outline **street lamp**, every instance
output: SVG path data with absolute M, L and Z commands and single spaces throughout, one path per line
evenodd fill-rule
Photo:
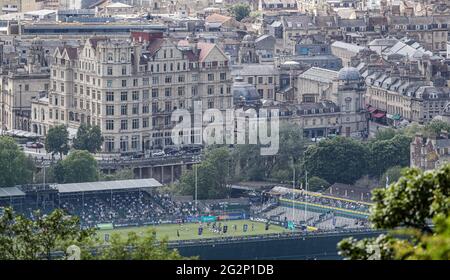
M 200 155 L 196 155 L 194 156 L 193 157 L 194 161 L 195 177 L 195 188 L 194 201 L 196 214 L 198 215 L 198 166 L 197 166 L 201 159 L 201 157 Z

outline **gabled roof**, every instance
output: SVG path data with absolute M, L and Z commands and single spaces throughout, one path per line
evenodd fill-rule
M 197 45 L 197 47 L 200 51 L 199 56 L 199 62 L 203 62 L 208 55 L 211 51 L 217 45 L 210 43 L 199 42 Z
M 151 40 L 147 48 L 147 49 L 152 56 L 155 55 L 164 43 L 165 39 L 163 38 L 156 38 L 152 40 Z
M 58 47 L 58 50 L 61 56 L 64 56 L 65 52 L 71 61 L 78 58 L 78 49 L 74 47 L 63 46 L 65 47 Z
M 97 48 L 98 42 L 103 41 L 109 40 L 108 39 L 108 37 L 104 36 L 102 37 L 93 37 L 89 38 L 89 41 L 92 47 L 95 49 Z
M 215 13 L 206 18 L 205 21 L 207 23 L 222 23 L 222 24 L 230 20 L 231 18 L 232 17 L 222 15 Z

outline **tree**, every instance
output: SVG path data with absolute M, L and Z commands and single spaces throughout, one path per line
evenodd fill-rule
M 402 174 L 401 174 L 404 167 L 400 166 L 396 165 L 398 166 L 394 166 L 387 169 L 380 178 L 380 183 L 382 184 L 387 181 L 390 182 L 395 182 L 400 178 Z
M 67 154 L 69 150 L 68 139 L 69 135 L 66 126 L 62 125 L 58 125 L 60 126 L 56 126 L 49 129 L 46 137 L 45 142 L 46 151 L 50 153 L 57 153 L 59 154 L 61 159 L 63 154 Z
M 100 150 L 103 142 L 103 137 L 99 126 L 94 126 L 83 124 L 78 128 L 76 137 L 73 141 L 73 148 L 80 150 L 86 150 L 91 153 L 95 153 Z
M 400 233 L 408 234 L 414 238 L 399 240 L 390 235 L 384 237 L 386 246 L 378 246 L 378 239 L 366 239 L 358 242 L 353 239 L 345 239 L 338 244 L 341 254 L 345 257 L 351 259 L 363 259 L 369 257 L 360 252 L 369 251 L 374 247 L 382 251 L 378 253 L 388 258 L 395 258 L 406 259 L 412 256 L 425 256 L 429 258 L 448 256 L 448 240 L 450 205 L 450 165 L 446 165 L 438 169 L 424 172 L 417 169 L 408 169 L 403 172 L 403 176 L 396 182 L 385 188 L 374 190 L 372 198 L 375 203 L 371 210 L 370 220 L 375 228 L 388 229 L 407 228 Z M 435 225 L 434 234 L 429 224 L 430 219 L 433 219 Z M 411 230 L 416 233 L 411 235 Z
M 359 142 L 350 138 L 338 137 L 331 139 L 326 139 L 315 145 L 310 146 L 306 149 L 304 157 L 304 164 L 306 169 L 312 176 L 316 176 L 321 178 L 332 184 L 336 182 L 351 184 L 353 183 L 362 176 L 366 174 L 368 165 L 368 154 L 369 152 L 367 146 L 363 145 Z
M 134 174 L 133 169 L 129 168 L 124 168 L 122 169 L 116 170 L 116 172 L 111 174 L 107 174 L 100 172 L 99 176 L 99 180 L 102 181 L 110 181 L 123 180 L 134 179 Z
M 441 131 L 445 131 L 448 133 L 450 133 L 450 124 L 446 122 L 439 120 L 433 120 L 427 124 L 424 129 L 424 133 L 428 136 L 437 136 L 441 134 Z
M 327 181 L 318 177 L 310 177 L 312 178 L 308 179 L 308 191 L 319 192 L 317 191 L 322 191 L 328 188 L 330 185 Z
M 81 229 L 78 217 L 68 216 L 61 210 L 56 210 L 48 215 L 42 215 L 39 211 L 35 212 L 33 220 L 28 219 L 23 216 L 15 214 L 11 208 L 6 208 L 3 215 L 0 218 L 0 259 L 5 260 L 24 260 L 51 259 L 53 251 L 66 251 L 68 244 L 87 244 L 87 242 L 93 235 L 93 230 L 85 230 Z
M 231 161 L 231 157 L 226 147 L 219 148 L 208 150 L 203 161 L 195 166 L 194 169 L 184 173 L 180 179 L 178 186 L 182 194 L 189 195 L 194 195 L 195 192 L 195 168 L 197 168 L 197 173 L 198 199 L 215 199 L 228 197 L 228 189 L 226 185 L 230 170 L 229 166 Z
M 98 181 L 98 176 L 97 163 L 95 159 L 89 152 L 82 150 L 75 150 L 68 155 L 65 159 L 57 163 L 54 170 L 55 176 L 60 183 L 68 183 L 87 182 Z
M 303 137 L 303 132 L 301 128 L 297 126 L 282 124 L 279 130 L 279 141 L 280 145 L 278 153 L 272 156 L 260 156 L 261 145 L 238 145 L 234 151 L 232 156 L 234 161 L 234 165 L 239 169 L 239 175 L 240 179 L 251 180 L 259 180 L 274 179 L 281 181 L 292 180 L 292 173 L 293 163 L 299 178 L 301 175 L 301 164 L 306 145 L 306 143 Z
M 232 15 L 234 16 L 237 21 L 241 21 L 245 18 L 248 17 L 251 11 L 250 5 L 241 3 L 242 4 L 237 4 L 233 6 L 232 6 L 230 10 Z
M 381 129 L 376 132 L 375 137 L 376 140 L 387 140 L 391 139 L 398 134 L 398 133 L 399 132 L 392 128 L 384 128 L 386 129 Z
M 400 166 L 404 167 L 409 166 L 410 162 L 410 144 L 412 140 L 411 137 L 402 134 L 398 134 L 393 137 L 389 139 L 385 140 L 376 140 L 371 142 L 369 148 L 370 146 L 370 159 L 369 166 L 370 170 L 369 174 L 373 176 L 379 176 L 383 174 L 389 167 L 396 166 Z
M 167 245 L 167 240 L 157 241 L 153 231 L 149 230 L 143 236 L 139 236 L 136 232 L 129 232 L 127 237 L 123 238 L 118 234 L 112 234 L 109 244 L 100 249 L 94 257 L 95 259 L 112 260 L 178 260 L 187 259 L 180 255 L 176 249 L 170 250 Z
M 1 136 L 0 139 L 0 187 L 11 187 L 13 186 L 31 182 L 33 174 L 34 169 L 34 165 L 30 158 L 27 158 L 23 151 L 21 151 L 16 143 L 12 138 L 5 136 Z

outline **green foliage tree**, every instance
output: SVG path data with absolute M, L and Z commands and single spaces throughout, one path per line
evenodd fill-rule
M 66 126 L 62 125 L 58 125 L 60 126 L 56 126 L 49 129 L 45 140 L 45 147 L 47 152 L 52 153 L 58 153 L 60 156 L 61 159 L 63 154 L 67 154 L 69 150 L 68 138 L 69 136 Z
M 195 191 L 195 168 L 197 168 L 197 175 L 198 197 L 200 199 L 206 199 L 225 198 L 228 194 L 228 190 L 226 186 L 227 180 L 229 177 L 231 159 L 230 154 L 227 148 L 223 147 L 207 151 L 205 158 L 201 163 L 194 167 L 194 169 L 183 174 L 178 185 L 182 194 L 189 195 L 194 195 Z
M 35 219 L 31 220 L 20 215 L 16 215 L 11 208 L 6 208 L 3 215 L 0 218 L 0 260 L 24 260 L 51 259 L 53 251 L 64 251 L 65 253 L 68 244 L 85 244 L 93 235 L 93 230 L 84 230 L 80 228 L 78 217 L 68 216 L 61 210 L 56 210 L 48 215 L 42 215 L 39 211 L 35 212 Z
M 379 176 L 383 174 L 389 167 L 396 166 L 403 166 L 401 167 L 409 166 L 410 160 L 410 144 L 412 140 L 411 137 L 402 134 L 398 134 L 393 137 L 389 139 L 385 140 L 378 140 L 371 142 L 369 147 L 370 151 L 369 161 L 368 163 L 370 170 L 369 174 L 373 176 Z
M 398 166 L 394 166 L 387 169 L 380 178 L 380 182 L 381 184 L 387 181 L 387 177 L 389 183 L 395 182 L 400 178 L 402 174 L 402 170 L 405 168 L 401 166 L 396 165 Z
M 378 130 L 375 135 L 375 139 L 378 140 L 387 140 L 391 139 L 398 134 L 398 133 L 399 132 L 392 128 L 386 128 L 384 129 Z
M 230 8 L 230 11 L 233 16 L 238 21 L 242 21 L 242 20 L 250 15 L 251 9 L 249 5 L 247 4 L 242 3 L 234 5 Z
M 386 188 L 374 190 L 372 198 L 375 203 L 371 210 L 370 220 L 375 228 L 388 229 L 404 228 L 416 231 L 415 238 L 400 240 L 388 235 L 384 244 L 388 244 L 387 248 L 378 246 L 378 250 L 384 250 L 381 254 L 387 258 L 393 258 L 408 259 L 410 255 L 417 257 L 421 254 L 431 258 L 438 256 L 446 256 L 446 250 L 439 251 L 439 242 L 444 242 L 443 248 L 448 248 L 448 219 L 450 212 L 450 165 L 446 165 L 436 170 L 423 172 L 417 169 L 408 169 L 403 172 L 403 176 L 396 182 Z M 346 239 L 338 244 L 341 254 L 345 257 L 351 259 L 363 259 L 367 257 L 356 252 L 362 252 L 361 248 L 368 250 L 377 246 L 376 240 L 372 239 L 357 241 L 350 239 Z M 433 219 L 436 226 L 435 233 L 430 229 L 429 220 Z
M 23 151 L 20 150 L 18 146 L 12 138 L 5 136 L 1 136 L 0 139 L 0 187 L 11 187 L 17 185 L 31 182 L 33 174 L 34 169 L 34 165 L 31 159 L 26 157 Z
M 318 177 L 310 177 L 312 178 L 308 179 L 308 190 L 311 191 L 315 192 L 322 191 L 328 188 L 330 185 L 327 181 Z
M 239 170 L 239 178 L 234 179 L 255 180 L 261 180 L 274 179 L 282 181 L 292 180 L 292 173 L 293 163 L 299 178 L 301 175 L 301 165 L 306 145 L 306 142 L 303 137 L 303 131 L 297 126 L 282 124 L 279 130 L 279 141 L 280 145 L 278 153 L 272 156 L 261 156 L 261 145 L 238 145 L 234 150 L 232 155 L 234 164 Z
M 359 142 L 350 138 L 338 137 L 324 140 L 315 145 L 310 146 L 306 149 L 304 157 L 306 170 L 313 175 L 321 178 L 332 184 L 336 182 L 351 184 L 361 177 L 367 172 L 369 151 L 367 147 Z
M 89 152 L 82 150 L 75 150 L 68 155 L 65 159 L 57 163 L 54 170 L 57 181 L 61 183 L 68 183 L 87 182 L 98 181 L 98 176 L 97 163 L 95 159 Z
M 101 172 L 99 174 L 99 180 L 102 181 L 106 181 L 125 180 L 134 179 L 134 174 L 133 169 L 129 168 L 118 169 L 115 173 L 110 174 L 106 174 Z
M 86 150 L 90 152 L 90 153 L 94 153 L 98 152 L 101 148 L 103 141 L 104 140 L 99 126 L 94 126 L 83 124 L 78 128 L 76 137 L 73 141 L 73 148 L 79 150 Z
M 424 129 L 424 133 L 426 136 L 430 136 L 434 135 L 435 136 L 440 135 L 441 131 L 445 131 L 448 133 L 450 133 L 450 124 L 446 122 L 439 120 L 434 120 L 425 125 Z
M 139 236 L 136 232 L 129 232 L 126 238 L 121 237 L 118 233 L 111 236 L 110 243 L 108 244 L 98 251 L 94 257 L 95 259 L 114 260 L 179 260 L 186 259 L 179 254 L 177 250 L 170 250 L 167 245 L 167 240 L 158 241 L 153 233 L 154 231 L 148 230 L 143 236 Z

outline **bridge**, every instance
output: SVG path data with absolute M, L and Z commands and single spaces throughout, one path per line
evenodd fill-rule
M 151 157 L 147 158 L 134 158 L 130 159 L 118 158 L 101 158 L 97 159 L 98 166 L 101 171 L 107 174 L 111 174 L 118 170 L 125 168 L 129 168 L 133 170 L 135 177 L 140 179 L 147 178 L 154 178 L 162 183 L 172 183 L 179 178 L 184 171 L 192 169 L 193 165 L 200 162 L 200 153 L 193 153 L 188 155 L 174 156 Z M 58 161 L 54 159 L 40 158 L 35 158 L 34 161 L 38 170 L 49 167 Z

